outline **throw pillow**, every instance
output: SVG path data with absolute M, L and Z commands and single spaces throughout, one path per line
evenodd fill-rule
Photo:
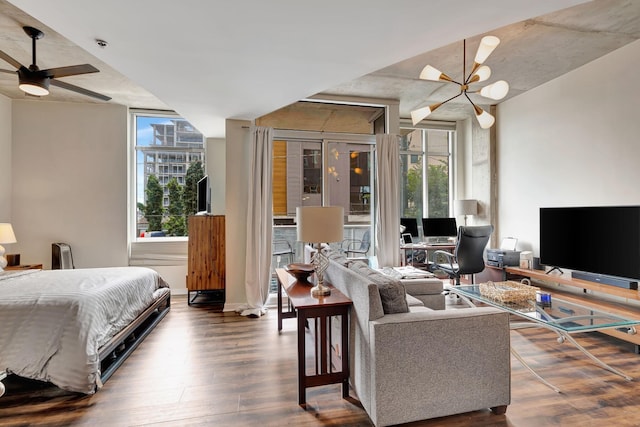
M 360 261 L 356 261 L 351 263 L 348 268 L 358 273 L 377 285 L 383 308 L 384 314 L 401 313 L 409 312 L 409 307 L 406 298 L 406 291 L 404 285 L 397 280 L 386 276 L 372 269 L 366 264 Z

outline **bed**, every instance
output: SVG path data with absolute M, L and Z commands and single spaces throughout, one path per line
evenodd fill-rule
M 167 283 L 152 269 L 141 267 L 115 267 L 108 268 L 49 270 L 0 271 L 0 381 L 9 374 L 51 383 L 65 390 L 87 394 L 95 393 L 167 313 L 170 308 L 170 291 Z M 0 382 L 0 396 L 5 389 Z

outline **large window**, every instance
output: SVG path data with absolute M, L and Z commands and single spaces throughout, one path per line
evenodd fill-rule
M 175 115 L 165 114 L 132 113 L 132 141 L 135 163 L 135 168 L 132 174 L 132 186 L 135 202 L 132 207 L 135 227 L 134 233 L 136 239 L 165 236 L 187 236 L 187 217 L 197 211 L 197 183 L 204 175 L 205 156 L 204 137 L 187 121 Z
M 455 135 L 454 131 L 429 129 L 403 129 L 400 149 L 401 153 L 400 169 L 401 173 L 401 217 L 417 218 L 419 224 L 421 218 L 439 218 L 451 216 L 452 188 L 452 148 Z

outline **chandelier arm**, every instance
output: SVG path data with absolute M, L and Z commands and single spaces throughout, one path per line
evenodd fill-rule
M 465 92 L 461 92 L 458 94 L 453 96 L 446 100 L 441 103 L 444 104 L 462 95 Z

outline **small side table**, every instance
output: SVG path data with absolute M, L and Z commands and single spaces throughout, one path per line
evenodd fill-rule
M 43 269 L 43 265 L 41 264 L 24 264 L 26 265 L 8 266 L 3 269 L 5 270 L 20 270 Z
M 346 399 L 349 395 L 349 356 L 348 333 L 349 313 L 353 302 L 330 284 L 326 283 L 331 289 L 331 295 L 320 297 L 312 297 L 310 291 L 311 287 L 307 284 L 300 283 L 284 269 L 276 269 L 278 284 L 278 333 L 282 328 L 282 318 L 297 317 L 298 369 L 298 389 L 299 405 L 306 405 L 306 389 L 310 387 L 340 383 L 342 384 L 342 396 Z M 332 357 L 329 351 L 331 344 L 331 326 L 332 316 L 341 316 L 341 339 L 342 353 L 340 359 L 341 370 L 336 372 L 331 361 Z M 314 357 L 314 374 L 308 375 L 306 368 L 306 358 L 305 329 L 309 319 L 314 319 L 315 334 Z M 286 293 L 289 300 L 289 311 L 282 313 L 282 288 Z

